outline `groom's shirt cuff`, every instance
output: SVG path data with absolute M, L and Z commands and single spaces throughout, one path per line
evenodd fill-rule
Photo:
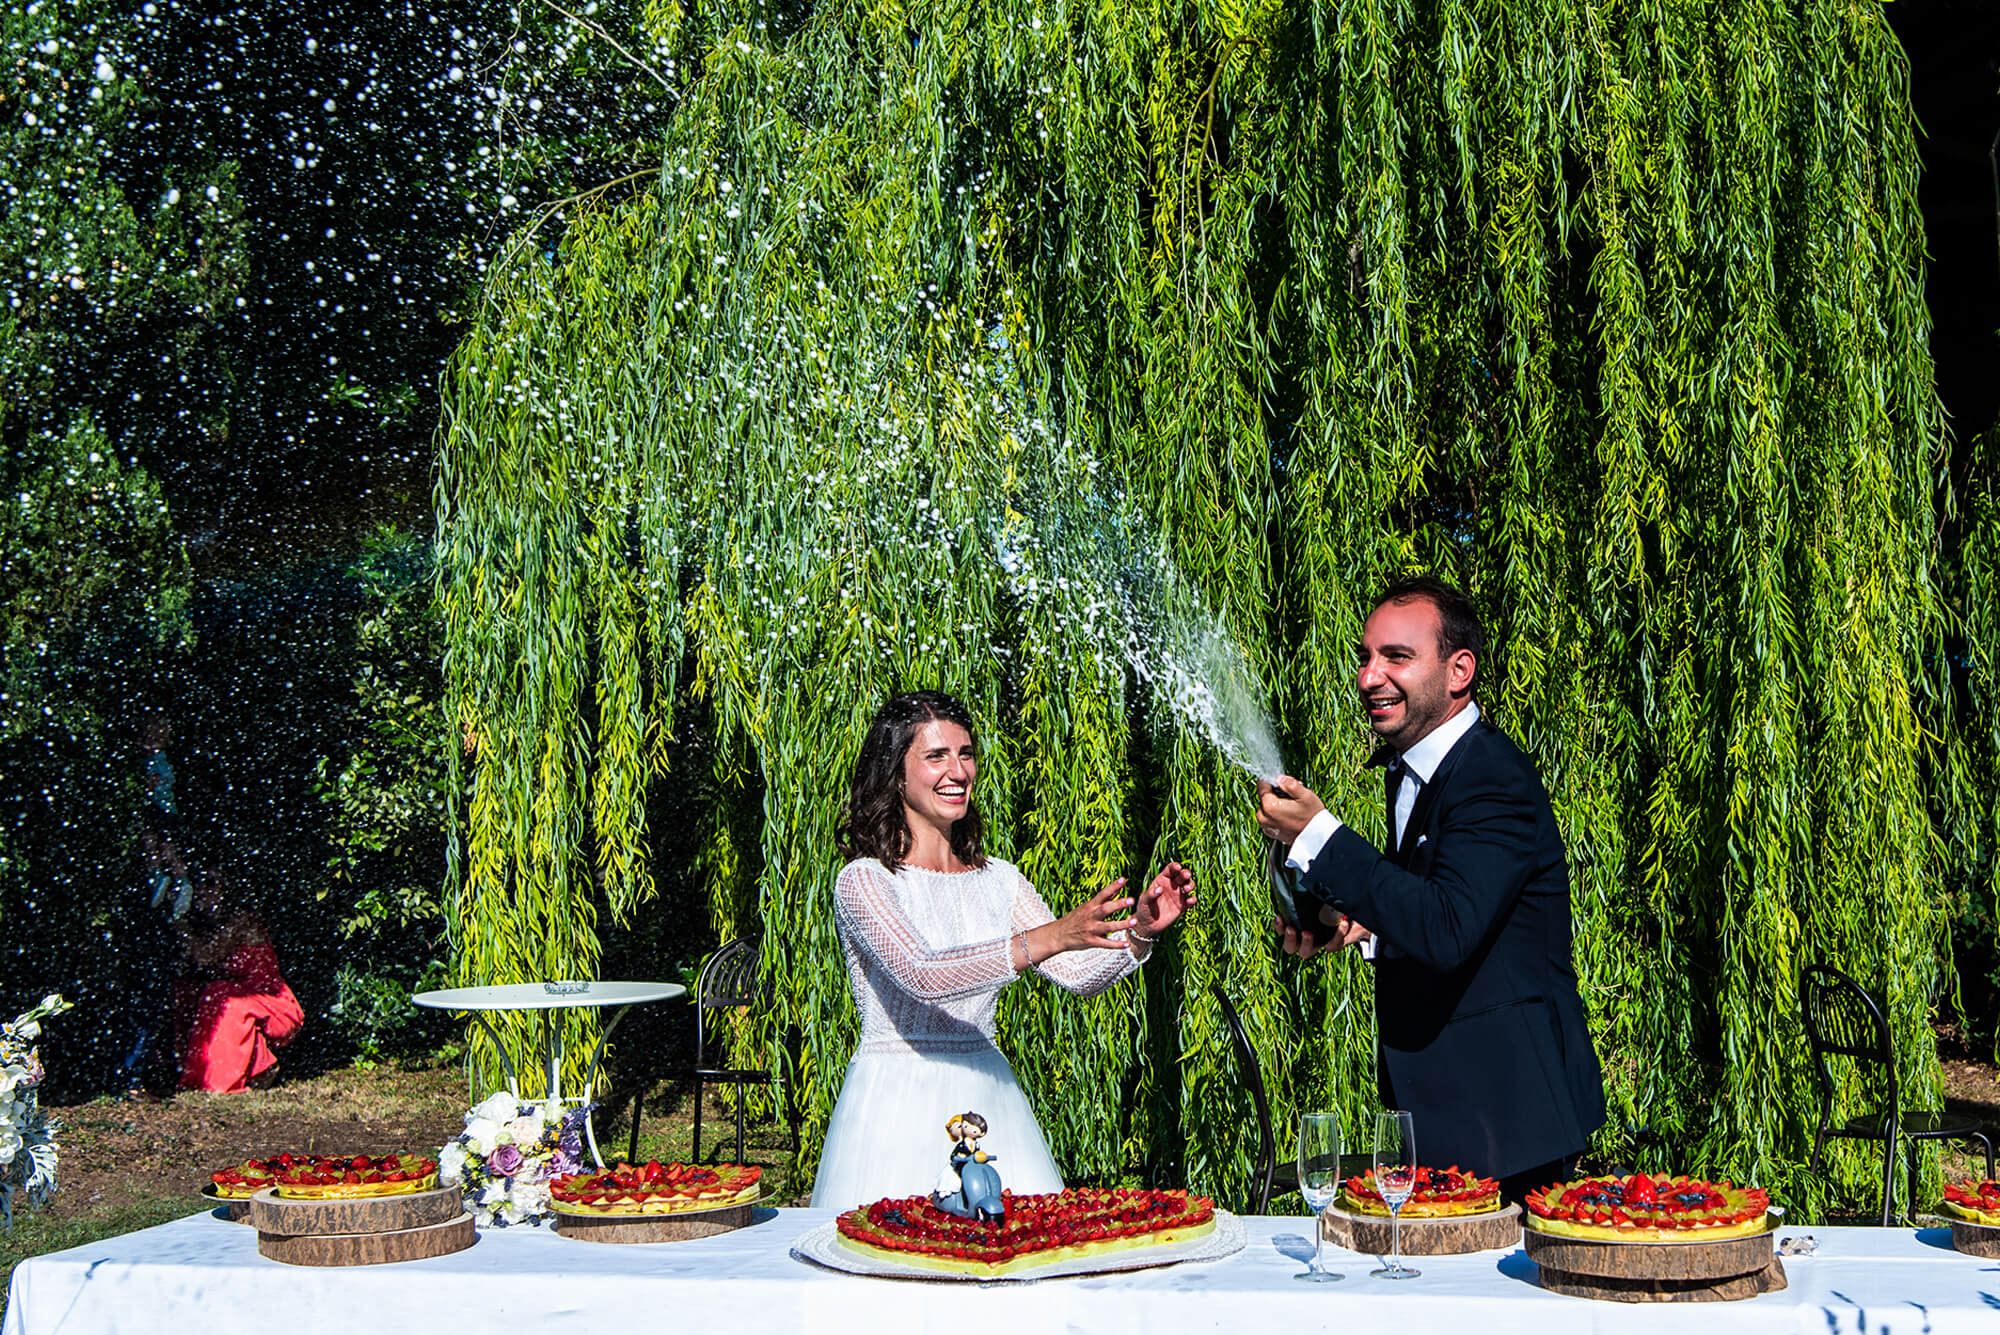
M 1287 864 L 1302 873 L 1308 870 L 1312 862 L 1332 835 L 1342 827 L 1342 823 L 1327 810 L 1323 809 L 1315 814 L 1290 845 L 1287 856 Z

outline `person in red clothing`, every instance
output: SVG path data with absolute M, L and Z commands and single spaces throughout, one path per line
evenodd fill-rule
M 206 871 L 195 888 L 194 909 L 182 940 L 191 962 L 205 977 L 185 981 L 182 1004 L 189 1017 L 181 1088 L 239 1093 L 254 1084 L 266 1084 L 277 1068 L 276 1050 L 291 1040 L 303 1026 L 303 1009 L 281 974 L 271 940 L 256 915 L 230 899 L 221 876 Z

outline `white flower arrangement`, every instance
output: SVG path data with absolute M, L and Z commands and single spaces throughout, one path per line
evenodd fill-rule
M 586 1107 L 564 1107 L 556 1101 L 528 1102 L 509 1092 L 497 1092 L 466 1113 L 464 1132 L 439 1152 L 440 1184 L 459 1187 L 478 1227 L 502 1227 L 519 1223 L 541 1224 L 553 1216 L 548 1184 L 552 1179 L 584 1170 L 582 1139 Z
M 61 1124 L 48 1119 L 39 1108 L 37 1090 L 45 1075 L 35 1044 L 41 1033 L 40 1021 L 71 1008 L 59 994 L 48 994 L 39 1005 L 0 1027 L 0 1227 L 11 1227 L 14 1196 L 18 1191 L 30 1206 L 44 1204 L 55 1192 L 58 1157 L 55 1135 Z

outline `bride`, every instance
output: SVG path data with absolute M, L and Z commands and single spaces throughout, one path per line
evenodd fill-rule
M 1116 880 L 1058 919 L 1015 866 L 983 854 L 983 823 L 974 799 L 977 753 L 972 715 L 952 696 L 928 691 L 894 696 L 879 709 L 861 748 L 839 837 L 849 860 L 835 882 L 836 918 L 862 1031 L 830 1123 L 812 1198 L 813 1207 L 849 1208 L 880 1199 L 929 1193 L 947 1153 L 946 1123 L 969 1110 L 982 1114 L 991 1129 L 983 1144 L 1009 1190 L 1022 1194 L 1061 1190 L 1062 1180 L 1010 1066 L 994 1043 L 996 999 L 1000 990 L 1030 968 L 1075 994 L 1094 995 L 1140 967 L 1155 941 L 1195 900 L 1191 875 L 1177 863 L 1168 863 L 1137 898 L 1119 897 L 1125 881 Z

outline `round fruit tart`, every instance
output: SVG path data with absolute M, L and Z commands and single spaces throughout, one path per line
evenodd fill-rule
M 281 1168 L 269 1184 L 277 1196 L 286 1199 L 321 1200 L 361 1199 L 405 1195 L 433 1189 L 438 1185 L 438 1162 L 433 1158 L 415 1154 L 369 1155 L 342 1157 L 294 1157 L 293 1164 Z
M 1497 1180 L 1467 1173 L 1455 1165 L 1442 1169 L 1419 1167 L 1415 1170 L 1415 1186 L 1400 1212 L 1402 1218 L 1443 1218 L 1488 1213 L 1498 1210 L 1501 1204 Z M 1345 1180 L 1336 1201 L 1336 1208 L 1350 1213 L 1387 1216 L 1391 1212 L 1376 1187 L 1372 1169 L 1362 1175 Z
M 707 1166 L 651 1161 L 640 1167 L 621 1162 L 603 1171 L 558 1177 L 549 1184 L 555 1210 L 561 1213 L 595 1215 L 657 1215 L 724 1208 L 757 1200 L 761 1167 L 731 1164 Z
M 1967 1222 L 2000 1228 L 2000 1180 L 1967 1180 L 1946 1185 L 1941 1211 L 1946 1215 Z
M 1768 1228 L 1769 1195 L 1762 1189 L 1676 1176 L 1633 1175 L 1625 1177 L 1597 1177 L 1543 1188 L 1527 1193 L 1525 1224 L 1538 1232 L 1562 1237 L 1619 1242 L 1666 1242 L 1719 1241 L 1756 1235 Z
M 1058 1193 L 1022 1196 L 1003 1191 L 1004 1219 L 987 1221 L 964 1218 L 940 1209 L 924 1196 L 879 1201 L 843 1214 L 835 1221 L 841 1245 L 859 1254 L 935 1272 L 992 1278 L 1070 1260 L 1159 1247 L 1204 1237 L 1216 1229 L 1213 1201 L 1178 1190 L 1070 1188 Z

